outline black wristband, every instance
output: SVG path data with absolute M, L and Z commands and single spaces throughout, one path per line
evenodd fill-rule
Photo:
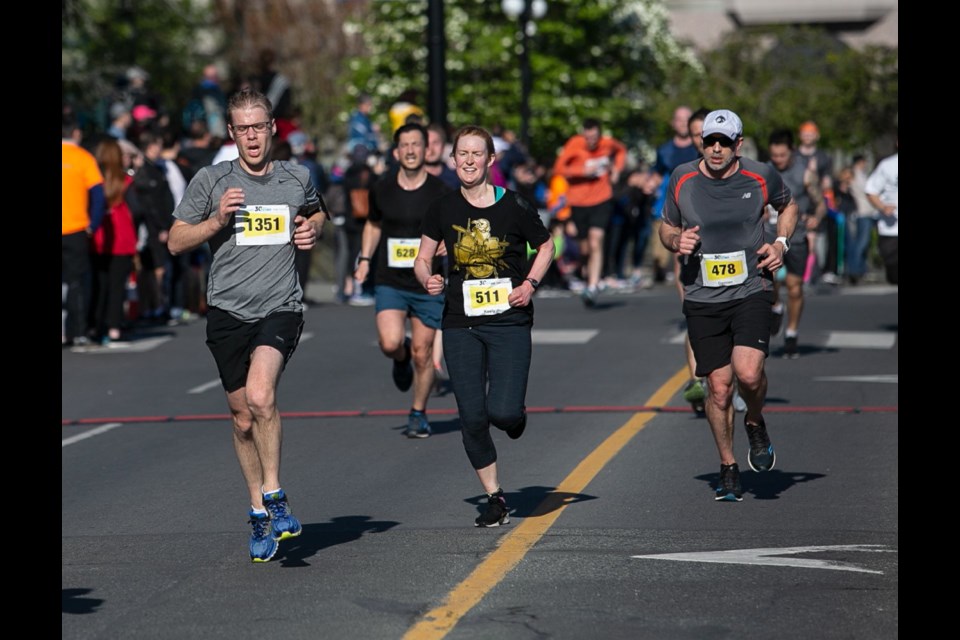
M 525 281 L 529 282 L 532 286 L 534 290 L 537 290 L 540 285 L 539 281 L 533 278 L 526 278 L 527 279 Z
M 358 263 L 364 261 L 368 261 L 368 263 L 371 259 L 370 257 L 362 256 L 358 256 L 357 261 Z

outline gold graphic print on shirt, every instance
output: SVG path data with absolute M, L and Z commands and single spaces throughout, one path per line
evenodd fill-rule
M 458 232 L 458 239 L 454 246 L 455 267 L 466 271 L 470 278 L 479 279 L 499 276 L 498 268 L 506 268 L 506 263 L 501 259 L 509 243 L 491 236 L 491 228 L 489 220 L 481 219 L 467 220 L 468 229 L 453 224 L 454 229 Z

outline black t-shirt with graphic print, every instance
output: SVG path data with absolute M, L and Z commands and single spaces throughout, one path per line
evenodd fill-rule
M 473 207 L 458 189 L 433 201 L 423 222 L 422 234 L 434 240 L 445 243 L 450 263 L 450 276 L 447 284 L 443 328 L 461 328 L 490 323 L 507 324 L 532 324 L 533 304 L 520 308 L 509 307 L 490 315 L 466 315 L 463 282 L 475 285 L 469 295 L 477 297 L 477 305 L 467 302 L 467 307 L 493 309 L 496 304 L 505 305 L 503 286 L 477 287 L 477 280 L 509 279 L 511 287 L 521 286 L 527 276 L 530 262 L 527 256 L 527 244 L 535 248 L 549 240 L 550 234 L 544 226 L 536 209 L 519 194 L 506 189 L 493 205 L 483 208 Z

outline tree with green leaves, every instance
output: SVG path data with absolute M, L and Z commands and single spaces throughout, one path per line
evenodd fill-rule
M 177 117 L 193 85 L 197 82 L 202 64 L 198 34 L 209 22 L 207 5 L 197 0 L 62 0 L 62 101 L 83 112 L 94 113 L 99 125 L 104 126 L 108 106 L 105 102 L 129 67 L 138 66 L 149 73 L 151 90 L 163 98 L 173 117 Z
M 805 120 L 816 120 L 822 135 L 820 146 L 845 151 L 864 150 L 890 134 L 898 118 L 898 49 L 872 46 L 860 50 L 849 47 L 823 29 L 785 27 L 774 29 L 741 31 L 731 34 L 715 49 L 702 55 L 704 76 L 677 78 L 691 107 L 730 108 L 743 116 L 747 136 L 753 137 L 762 149 L 770 132 L 782 128 L 795 130 Z
M 596 117 L 611 134 L 633 143 L 644 138 L 656 127 L 649 116 L 655 102 L 673 97 L 669 79 L 676 73 L 698 73 L 699 65 L 691 50 L 679 45 L 670 34 L 666 11 L 659 0 L 548 0 L 546 15 L 535 22 L 536 32 L 531 39 L 530 56 L 533 79 L 530 126 L 532 154 L 548 163 L 566 139 L 578 131 L 585 117 Z M 474 123 L 489 127 L 501 126 L 517 131 L 520 124 L 520 74 L 518 52 L 521 36 L 518 23 L 504 15 L 499 2 L 480 0 L 445 0 L 445 21 L 448 116 L 451 126 Z M 361 33 L 368 53 L 351 61 L 348 86 L 349 100 L 364 91 L 376 97 L 380 114 L 403 92 L 412 88 L 427 96 L 427 0 L 412 0 L 401 2 L 372 2 L 367 16 L 358 18 L 352 29 Z

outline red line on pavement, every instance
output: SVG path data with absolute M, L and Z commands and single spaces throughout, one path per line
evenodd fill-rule
M 96 418 L 62 419 L 61 426 L 70 426 L 109 423 L 117 422 L 122 424 L 143 423 L 195 422 L 230 420 L 229 414 L 187 415 L 173 416 L 139 416 Z M 673 406 L 655 407 L 612 405 L 591 406 L 537 407 L 527 407 L 527 413 L 628 413 L 647 412 L 670 413 L 691 413 L 692 409 L 687 406 Z M 896 405 L 884 406 L 764 406 L 764 413 L 823 413 L 846 414 L 873 413 L 898 413 L 900 408 Z M 389 410 L 351 410 L 331 411 L 281 412 L 282 419 L 325 418 L 390 417 L 406 416 L 410 411 L 406 409 Z M 438 409 L 429 411 L 429 415 L 457 415 L 457 409 Z

